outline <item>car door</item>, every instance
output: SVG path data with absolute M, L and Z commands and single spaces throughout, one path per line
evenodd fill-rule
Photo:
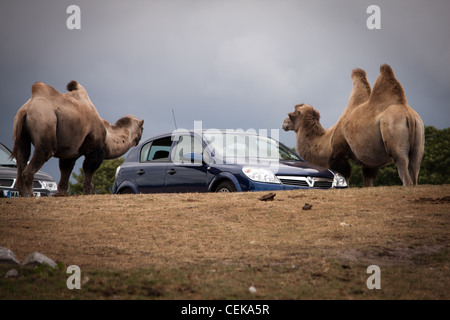
M 171 162 L 167 165 L 165 188 L 165 192 L 207 192 L 207 165 L 202 160 L 200 155 L 203 153 L 203 148 L 201 140 L 199 138 L 188 133 L 187 133 L 174 137 L 175 142 L 171 154 Z
M 165 192 L 165 180 L 167 168 L 171 158 L 169 156 L 172 143 L 171 135 L 151 141 L 142 147 L 139 156 L 139 165 L 135 167 L 135 182 L 140 192 L 145 193 L 156 193 Z

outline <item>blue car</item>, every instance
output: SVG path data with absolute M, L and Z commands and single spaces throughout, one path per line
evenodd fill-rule
M 113 187 L 113 193 L 117 194 L 205 192 L 230 192 L 305 189 L 318 189 L 343 188 L 347 187 L 346 179 L 339 173 L 308 163 L 289 148 L 272 138 L 254 133 L 231 130 L 177 130 L 173 132 L 161 135 L 148 139 L 131 149 L 125 161 L 116 171 L 116 176 Z

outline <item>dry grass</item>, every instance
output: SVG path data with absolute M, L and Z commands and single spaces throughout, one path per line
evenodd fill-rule
M 275 299 L 334 298 L 383 298 L 418 299 L 428 298 L 449 299 L 449 255 L 450 185 L 440 186 L 390 187 L 338 190 L 302 190 L 278 192 L 272 202 L 257 200 L 263 193 L 115 195 L 27 199 L 0 199 L 0 246 L 11 248 L 21 262 L 31 252 L 38 251 L 65 265 L 78 265 L 85 274 L 90 274 L 90 292 L 81 298 L 109 298 L 107 290 L 101 289 L 106 280 L 98 280 L 107 276 L 98 274 L 99 270 L 135 277 L 150 285 L 153 297 L 171 299 L 205 299 L 252 298 Z M 367 277 L 366 268 L 373 264 L 380 266 L 382 273 L 382 290 L 368 290 L 365 284 Z M 125 292 L 114 288 L 115 297 L 126 298 L 141 297 L 141 290 L 130 290 L 127 283 Z M 246 290 L 252 284 L 259 290 L 253 296 Z M 312 204 L 311 210 L 301 210 L 305 203 Z

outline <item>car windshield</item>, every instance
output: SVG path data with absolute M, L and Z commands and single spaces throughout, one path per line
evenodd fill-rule
M 288 160 L 305 161 L 298 157 L 295 153 L 285 146 L 277 141 L 269 137 L 253 134 L 221 132 L 216 132 L 212 133 L 206 132 L 204 135 L 209 142 L 215 153 L 224 158 L 232 157 L 241 158 L 252 158 L 274 160 Z
M 16 160 L 14 159 L 10 159 L 11 154 L 9 150 L 7 148 L 0 144 L 0 166 L 12 167 L 16 167 Z

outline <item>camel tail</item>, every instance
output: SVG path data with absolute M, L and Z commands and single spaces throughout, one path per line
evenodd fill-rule
M 10 159 L 11 158 L 12 159 L 17 157 L 20 143 L 24 129 L 24 125 L 26 120 L 26 111 L 22 110 L 19 110 L 14 120 L 13 129 L 13 133 L 14 145 Z
M 425 135 L 423 121 L 419 118 L 421 117 L 411 116 L 408 121 L 410 125 L 409 129 L 410 133 L 410 146 L 409 159 L 410 173 L 413 184 L 417 184 L 419 171 L 423 156 L 424 152 Z
M 410 116 L 412 115 L 407 115 L 406 118 L 406 125 L 409 131 L 409 139 L 410 153 L 412 153 L 415 144 L 416 134 L 416 123 L 414 117 Z

